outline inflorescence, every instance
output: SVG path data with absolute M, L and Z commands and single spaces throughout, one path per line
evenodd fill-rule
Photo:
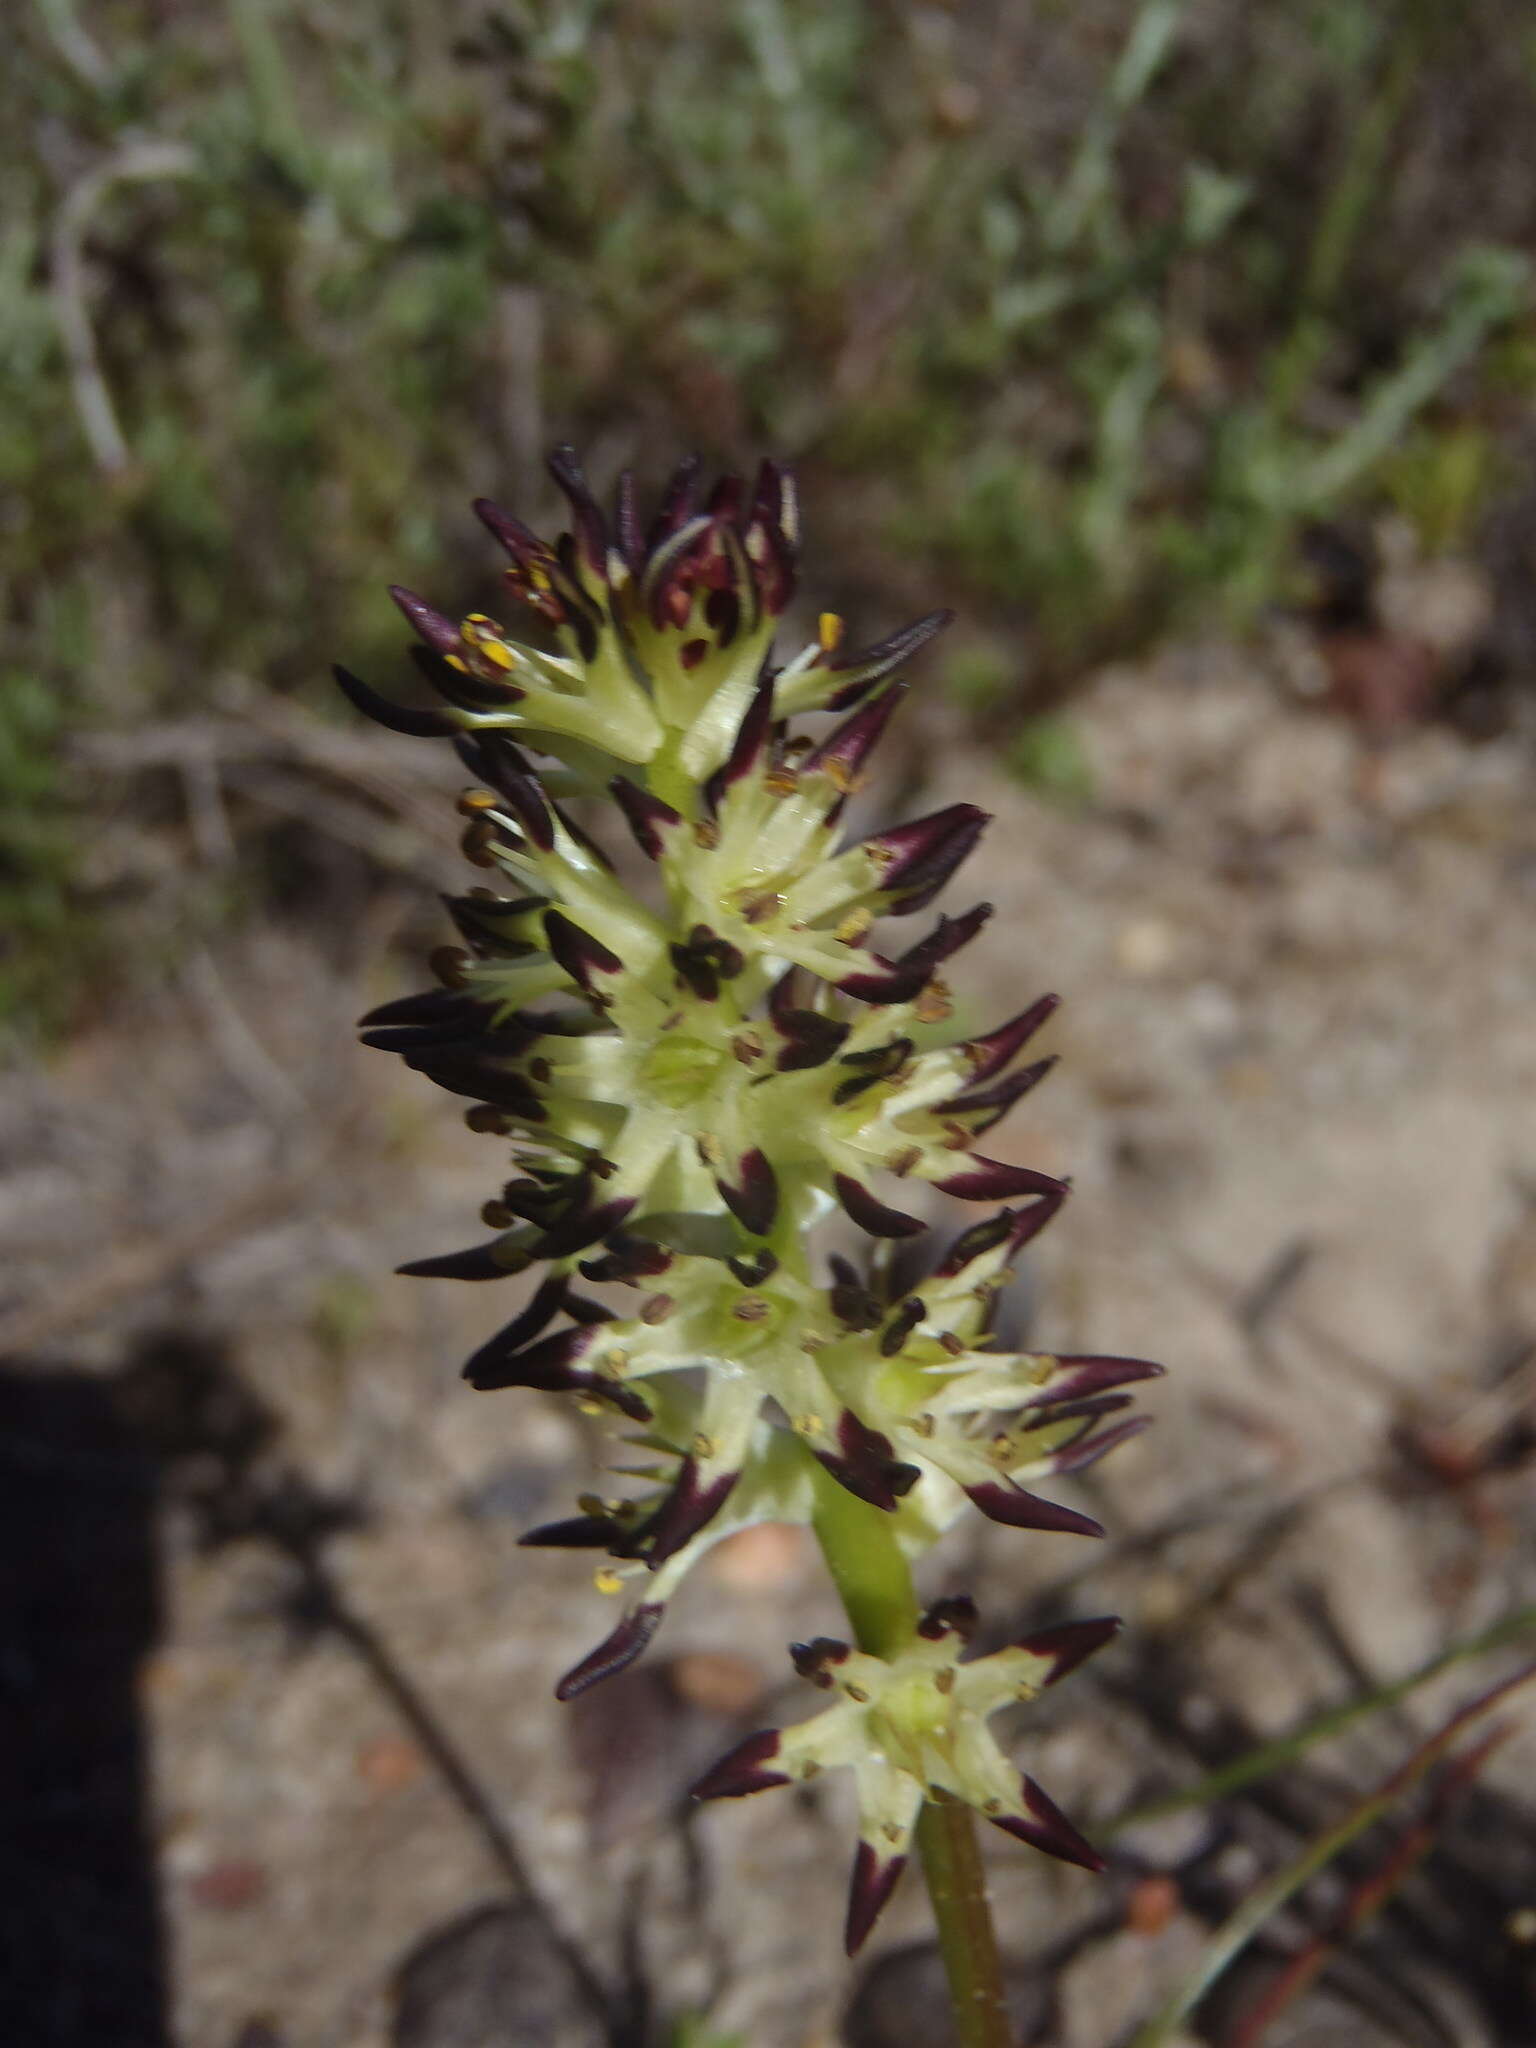
M 1067 1183 L 976 1149 L 1053 1062 L 1019 1059 L 1057 1004 L 1047 995 L 981 1037 L 947 1038 L 947 963 L 987 922 L 984 903 L 898 946 L 883 926 L 929 907 L 982 835 L 987 814 L 964 802 L 844 844 L 844 814 L 904 690 L 896 671 L 949 621 L 941 611 L 855 653 L 829 613 L 809 645 L 779 664 L 773 643 L 795 588 L 799 525 L 791 477 L 765 462 L 751 491 L 728 476 L 696 507 L 696 464 L 683 464 L 645 528 L 627 475 L 607 518 L 568 449 L 550 461 L 573 516 L 553 548 L 488 500 L 475 509 L 511 559 L 506 581 L 534 623 L 527 641 L 478 612 L 458 622 L 396 587 L 442 709 L 404 709 L 338 669 L 352 703 L 396 732 L 452 739 L 475 784 L 460 797 L 465 857 L 497 882 L 446 900 L 462 943 L 432 956 L 439 986 L 371 1012 L 363 1036 L 469 1102 L 469 1127 L 511 1142 L 510 1174 L 482 1212 L 487 1241 L 403 1267 L 405 1273 L 485 1281 L 545 1268 L 532 1300 L 466 1364 L 471 1386 L 561 1391 L 619 1424 L 638 1492 L 582 1498 L 577 1516 L 530 1532 L 525 1543 L 604 1551 L 599 1587 L 631 1594 L 619 1624 L 556 1688 L 567 1699 L 640 1656 L 689 1566 L 715 1541 L 753 1523 L 810 1521 L 827 1478 L 890 1517 L 908 1556 L 919 1556 L 967 1503 L 1014 1527 L 1100 1533 L 1099 1524 L 1033 1489 L 1093 1462 L 1139 1428 L 1124 1388 L 1162 1370 L 1140 1359 L 997 1350 L 990 1333 L 1011 1263 L 1066 1199 Z M 963 1799 L 1036 1848 L 1096 1868 L 1094 1853 L 986 1733 L 986 1716 L 1052 1682 L 1109 1636 L 1112 1621 L 1067 1624 L 970 1663 L 957 1657 L 973 1618 L 966 1602 L 932 1608 L 894 1662 L 824 1640 L 794 1649 L 798 1669 L 840 1702 L 800 1728 L 756 1736 L 701 1781 L 699 1796 L 745 1793 L 848 1762 L 857 1772 L 862 1829 L 847 1933 L 856 1948 L 894 1885 L 923 1798 Z M 605 800 L 656 872 L 640 893 L 563 805 L 579 797 Z M 901 1201 L 904 1181 L 990 1208 L 935 1256 L 922 1251 L 927 1225 Z M 838 1210 L 873 1244 L 865 1261 L 834 1254 L 819 1273 L 807 1246 L 815 1226 Z M 796 715 L 821 712 L 837 720 L 816 739 L 791 732 Z

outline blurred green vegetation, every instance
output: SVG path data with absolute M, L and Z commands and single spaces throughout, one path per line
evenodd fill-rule
M 669 2048 L 744 2048 L 742 2037 L 734 2034 L 728 2036 L 712 2031 L 704 2020 L 686 2018 L 677 2023 Z
M 575 439 L 600 481 L 625 461 L 655 475 L 685 446 L 735 460 L 772 447 L 805 471 L 817 588 L 881 621 L 943 599 L 965 611 L 954 682 L 983 718 L 1042 713 L 1090 663 L 1211 617 L 1239 627 L 1283 587 L 1299 522 L 1348 508 L 1396 507 L 1434 548 L 1473 549 L 1533 430 L 1536 363 L 1528 252 L 1536 243 L 1536 32 L 1520 0 L 1057 1 L 1025 9 L 852 0 L 511 0 L 228 0 L 193 10 L 162 0 L 22 0 L 0 93 L 0 618 L 0 1012 L 46 1023 L 66 1018 L 131 885 L 99 883 L 79 856 L 81 780 L 66 773 L 65 734 L 195 718 L 243 691 L 322 698 L 328 660 L 385 668 L 401 636 L 378 586 L 399 576 L 444 603 L 494 602 L 493 561 L 463 508 L 480 491 L 546 517 L 543 444 Z M 1051 722 L 1015 736 L 1018 770 L 1073 796 L 1084 774 L 1068 728 Z

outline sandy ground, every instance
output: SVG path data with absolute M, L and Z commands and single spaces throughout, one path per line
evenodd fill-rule
M 563 1511 L 592 1468 L 585 1424 L 537 1396 L 464 1391 L 457 1364 L 509 1311 L 509 1293 L 390 1277 L 397 1260 L 470 1241 L 495 1162 L 428 1085 L 351 1042 L 357 1012 L 418 982 L 400 949 L 437 936 L 431 905 L 390 883 L 329 925 L 323 888 L 291 926 L 235 936 L 0 1098 L 3 1351 L 49 1387 L 88 1381 L 111 1409 L 114 1455 L 150 1461 L 155 1601 L 118 1712 L 143 1736 L 143 1881 L 165 1958 L 114 2048 L 454 2048 L 603 2042 L 550 1925 L 628 1997 L 636 2043 L 693 2009 L 752 2048 L 939 2041 L 920 1891 L 899 1894 L 856 1981 L 837 1952 L 849 1833 L 839 1789 L 686 1815 L 685 1785 L 735 1734 L 802 1703 L 780 1646 L 837 1624 L 814 1559 L 795 1536 L 729 1543 L 689 1583 L 648 1663 L 574 1709 L 555 1704 L 550 1683 L 610 1622 L 584 1563 L 515 1547 L 520 1528 Z M 1536 1382 L 1536 823 L 1524 745 L 1410 733 L 1371 775 L 1345 725 L 1286 705 L 1257 666 L 1201 652 L 1097 680 L 1073 707 L 1095 771 L 1091 805 L 1053 808 L 990 770 L 932 708 L 918 712 L 923 807 L 966 797 L 997 815 L 967 879 L 999 912 L 956 975 L 966 1024 L 992 1022 L 1049 986 L 1068 999 L 1051 1032 L 1062 1065 L 993 1147 L 1075 1180 L 1075 1199 L 1039 1245 L 1030 1278 L 1034 1331 L 1051 1348 L 1142 1352 L 1171 1368 L 1144 1399 L 1158 1426 L 1069 1492 L 1109 1525 L 1103 1544 L 964 1525 L 932 1565 L 935 1588 L 972 1584 L 999 1628 L 1040 1614 L 1122 1612 L 1126 1636 L 1020 1729 L 1020 1757 L 1088 1831 L 1253 1743 L 1414 1666 L 1535 1597 L 1532 1392 Z M 1056 1868 L 997 1837 L 994 1891 L 1032 2041 L 1110 2048 L 1186 1969 L 1209 1922 L 1519 1656 L 1511 1648 L 1449 1674 L 1239 1801 L 1124 1832 L 1107 1879 Z M 1395 1907 L 1266 2041 L 1512 2047 L 1536 2039 L 1534 1812 L 1536 1721 L 1515 1699 L 1510 1734 Z M 1281 1922 L 1196 2037 L 1220 2041 L 1276 1956 L 1340 1906 L 1337 1877 Z M 391 851 L 450 881 L 454 860 L 395 821 Z

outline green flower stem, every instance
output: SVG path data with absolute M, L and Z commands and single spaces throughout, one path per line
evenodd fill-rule
M 947 1975 L 960 2048 L 1011 2048 L 1012 2036 L 1008 2020 L 1000 1962 L 972 1811 L 965 1804 L 928 1802 L 919 1816 L 916 1840 L 934 1912 Z
M 817 1466 L 815 1470 L 815 1509 L 812 1524 L 860 1648 L 872 1655 L 892 1659 L 913 1636 L 921 1612 L 907 1563 L 896 1539 L 890 1517 L 845 1489 Z
M 919 1816 L 917 1842 L 947 1975 L 959 2048 L 1011 2048 L 999 1957 L 972 1816 L 963 1804 L 928 1802 Z M 888 1516 L 846 1491 L 818 1469 L 813 1527 L 861 1649 L 875 1656 L 893 1657 L 911 1637 L 921 1612 L 907 1563 L 897 1542 Z

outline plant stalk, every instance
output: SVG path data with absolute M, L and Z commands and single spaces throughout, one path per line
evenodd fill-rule
M 1011 2048 L 1000 1961 L 971 1812 L 963 1804 L 929 1801 L 921 1810 L 915 1839 L 935 1916 L 939 1945 L 948 1980 L 958 2048 Z M 813 1527 L 860 1648 L 872 1655 L 891 1656 L 909 1639 L 921 1613 L 909 1568 L 886 1515 L 849 1493 L 818 1469 Z
M 957 2040 L 963 2048 L 1011 2048 L 1012 2036 L 1007 2013 L 1002 1973 L 973 1815 L 965 1804 L 928 1802 L 920 1813 L 916 1837 L 924 1876 L 933 1907 L 950 1990 Z

